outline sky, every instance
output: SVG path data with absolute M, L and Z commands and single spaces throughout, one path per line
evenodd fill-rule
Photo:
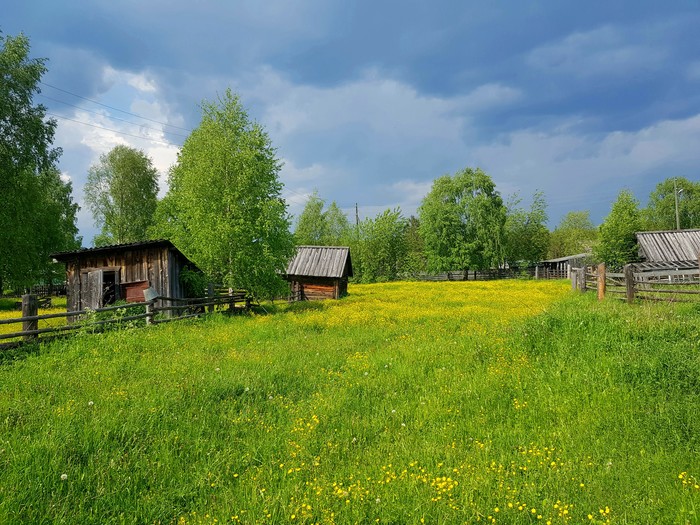
M 284 164 L 280 174 L 290 214 L 297 216 L 314 189 L 329 204 L 334 201 L 354 220 L 356 203 L 361 219 L 399 206 L 405 216 L 415 214 L 435 178 L 476 166 L 490 175 L 505 201 L 517 193 L 527 208 L 535 191 L 545 192 L 551 229 L 570 211 L 588 210 L 595 225 L 603 221 L 620 190 L 630 189 L 644 206 L 655 185 L 671 176 L 700 180 L 700 7 L 699 1 L 494 1 L 434 0 L 429 2 L 304 0 L 228 1 L 215 0 L 31 1 L 3 1 L 0 30 L 6 37 L 23 33 L 30 38 L 32 58 L 46 58 L 48 70 L 35 98 L 59 124 L 53 145 L 63 148 L 59 166 L 65 178 L 72 180 L 75 202 L 83 205 L 83 188 L 90 166 L 120 143 L 144 150 L 159 171 L 161 195 L 167 191 L 167 173 L 187 135 L 200 123 L 200 102 L 214 100 L 229 87 L 239 95 L 251 118 L 263 125 Z M 84 205 L 77 218 L 85 247 L 98 232 Z

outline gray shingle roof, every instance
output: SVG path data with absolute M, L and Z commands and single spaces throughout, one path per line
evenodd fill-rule
M 288 276 L 302 276 L 319 277 L 340 278 L 344 276 L 345 267 L 347 262 L 349 268 L 347 276 L 353 276 L 349 247 L 307 246 L 299 246 L 295 255 L 289 263 L 286 272 Z
M 639 248 L 639 257 L 646 261 L 655 262 L 688 261 L 697 261 L 700 253 L 700 229 L 694 229 L 692 230 L 668 231 L 636 232 Z

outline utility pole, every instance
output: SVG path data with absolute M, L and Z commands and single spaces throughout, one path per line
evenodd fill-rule
M 678 230 L 682 229 L 680 227 L 679 208 L 678 195 L 679 193 L 677 187 L 677 180 L 675 176 L 674 178 L 674 191 L 675 207 L 676 225 L 676 229 Z
M 359 218 L 358 205 L 356 202 L 355 208 L 356 222 L 356 226 L 359 227 Z

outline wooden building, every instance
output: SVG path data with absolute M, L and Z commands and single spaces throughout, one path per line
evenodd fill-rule
M 689 229 L 687 230 L 659 231 L 637 232 L 636 234 L 639 250 L 639 257 L 643 262 L 652 263 L 677 263 L 682 262 L 697 263 L 700 252 L 700 229 Z
M 591 253 L 582 253 L 540 261 L 536 266 L 536 277 L 549 278 L 553 277 L 560 278 L 570 278 L 572 268 L 584 266 L 587 260 L 591 257 Z
M 296 300 L 308 300 L 337 299 L 347 294 L 348 278 L 353 276 L 352 265 L 349 247 L 303 246 L 299 246 L 295 255 L 288 265 L 285 277 L 291 284 L 292 297 Z
M 52 254 L 53 259 L 66 264 L 67 296 L 67 311 L 78 311 L 87 308 L 100 308 L 121 299 L 130 302 L 142 302 L 144 298 L 143 291 L 151 286 L 160 296 L 176 298 L 185 298 L 185 292 L 179 277 L 184 267 L 197 271 L 197 267 L 190 261 L 168 240 L 155 240 L 128 244 L 114 245 Z

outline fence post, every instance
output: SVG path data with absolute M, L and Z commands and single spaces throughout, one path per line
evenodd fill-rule
M 579 283 L 581 292 L 586 292 L 587 288 L 586 279 L 586 268 L 585 266 L 579 269 Z
M 147 303 L 145 307 L 146 309 L 146 324 L 147 326 L 152 324 L 153 320 L 153 307 L 155 303 L 155 300 L 152 300 Z
M 625 279 L 626 291 L 627 303 L 631 305 L 634 301 L 635 295 L 634 267 L 631 263 L 624 266 L 624 275 Z
M 210 302 L 213 302 L 214 294 L 214 288 L 213 283 L 209 283 L 207 292 L 208 296 Z M 210 313 L 214 312 L 214 306 L 215 305 L 211 304 L 207 307 L 207 311 Z
M 539 279 L 539 267 L 537 264 L 535 267 L 535 274 L 534 276 L 535 280 Z
M 578 280 L 578 271 L 571 271 L 570 274 L 571 282 L 572 286 L 572 290 L 575 291 L 579 289 Z
M 597 280 L 598 300 L 601 301 L 604 299 L 606 290 L 606 270 L 605 263 L 599 263 L 597 270 Z
M 30 294 L 22 295 L 22 317 L 38 316 L 38 300 L 36 295 Z M 38 320 L 30 320 L 28 321 L 23 321 L 22 327 L 22 331 L 38 330 Z M 36 333 L 31 335 L 27 335 L 22 338 L 26 341 L 37 337 Z

